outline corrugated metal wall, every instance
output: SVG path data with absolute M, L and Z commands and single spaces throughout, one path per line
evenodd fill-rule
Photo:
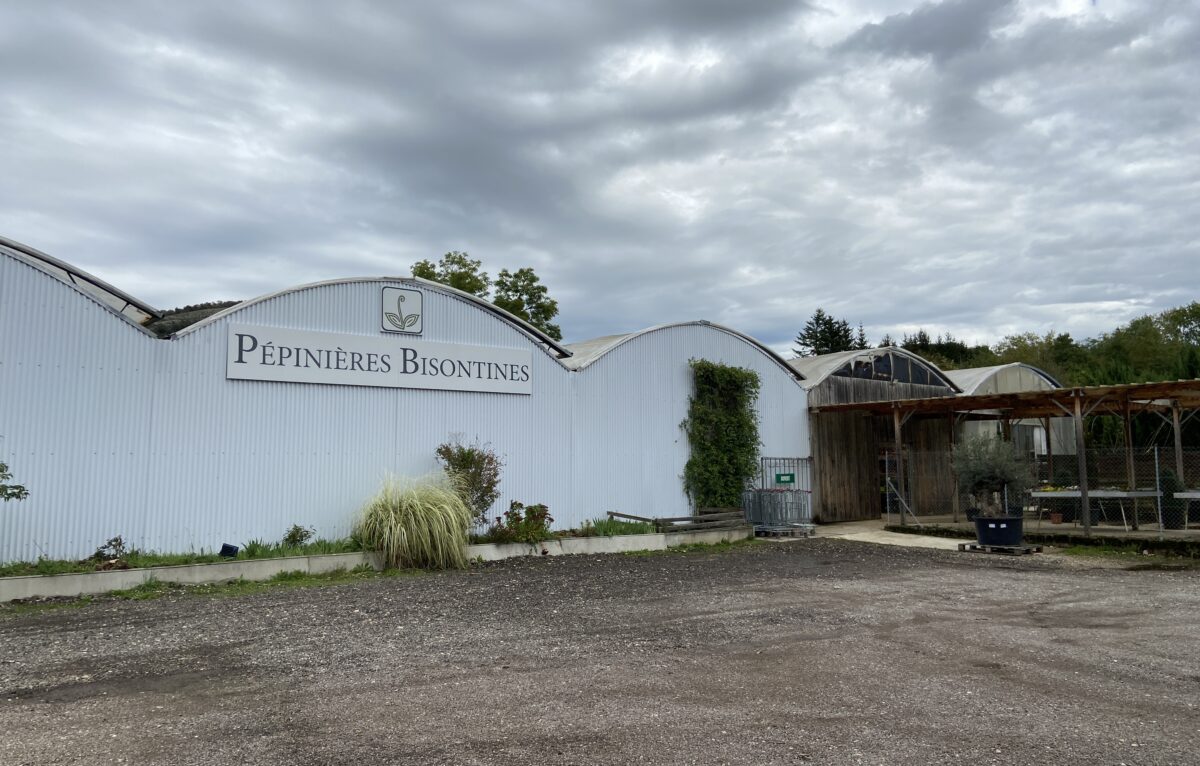
M 758 404 L 761 454 L 784 457 L 809 456 L 806 397 L 796 378 L 765 354 L 736 336 L 709 325 L 673 325 L 635 337 L 576 373 L 573 439 L 577 505 L 581 518 L 594 518 L 611 511 L 650 516 L 678 516 L 690 514 L 690 503 L 683 489 L 682 474 L 690 450 L 681 425 L 686 416 L 692 386 L 689 359 L 702 358 L 749 369 L 759 373 L 761 388 Z
M 254 538 L 277 540 L 292 523 L 315 526 L 320 536 L 344 536 L 355 513 L 388 473 L 414 477 L 438 471 L 433 449 L 456 434 L 490 443 L 505 459 L 497 513 L 513 500 L 547 503 L 561 528 L 612 510 L 678 515 L 687 511 L 680 476 L 688 450 L 680 427 L 690 387 L 687 361 L 696 356 L 757 370 L 764 381 L 760 403 L 764 455 L 808 455 L 805 393 L 777 363 L 743 340 L 713 327 L 691 326 L 655 331 L 619 348 L 582 372 L 573 373 L 516 327 L 460 297 L 422 286 L 427 341 L 532 349 L 534 392 L 529 396 L 225 380 L 227 322 L 377 336 L 380 281 L 334 283 L 283 293 L 166 341 L 157 340 L 75 289 L 17 260 L 0 254 L 0 456 L 32 493 L 27 500 L 0 505 L 0 560 L 86 556 L 113 535 L 144 549 L 175 551 L 209 549 Z

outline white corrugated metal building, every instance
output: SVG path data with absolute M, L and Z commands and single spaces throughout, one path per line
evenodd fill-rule
M 490 443 L 505 459 L 498 510 L 513 500 L 547 503 L 560 529 L 613 510 L 659 517 L 690 513 L 680 476 L 689 450 L 682 430 L 691 384 L 688 360 L 702 358 L 755 370 L 761 375 L 760 428 L 763 455 L 806 457 L 809 449 L 806 396 L 797 373 L 768 348 L 733 330 L 704 322 L 669 325 L 567 348 L 487 302 L 438 284 L 407 277 L 349 279 L 300 286 L 236 305 L 162 340 L 141 326 L 156 310 L 82 271 L 10 240 L 0 240 L 0 457 L 31 492 L 27 500 L 0 505 L 0 561 L 85 556 L 115 534 L 144 550 L 189 551 L 257 538 L 277 540 L 291 523 L 314 526 L 322 537 L 345 535 L 354 514 L 388 474 L 419 476 L 438 471 L 433 449 L 455 436 Z

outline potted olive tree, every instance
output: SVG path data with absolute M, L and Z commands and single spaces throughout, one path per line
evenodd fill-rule
M 1020 456 L 1011 443 L 989 436 L 975 436 L 954 447 L 953 465 L 961 489 L 972 497 L 975 506 L 966 512 L 975 522 L 978 541 L 981 545 L 1004 546 L 1020 545 L 1023 534 L 1022 529 L 1024 494 L 1034 483 L 1031 467 Z

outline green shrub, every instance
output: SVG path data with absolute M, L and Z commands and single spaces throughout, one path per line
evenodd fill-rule
M 1034 483 L 1034 477 L 1030 466 L 1017 452 L 1013 444 L 987 435 L 973 436 L 955 446 L 953 452 L 953 467 L 958 479 L 960 490 L 972 496 L 982 511 L 1006 514 L 1011 510 L 993 507 L 992 495 L 1002 493 L 1007 489 L 1009 507 L 1020 507 L 1023 495 Z
M 480 538 L 482 542 L 499 543 L 517 543 L 534 544 L 551 538 L 553 534 L 550 528 L 554 520 L 545 504 L 537 504 L 526 506 L 514 500 L 503 516 L 497 517 L 486 533 Z
M 690 398 L 687 418 L 681 425 L 687 434 L 690 450 L 683 477 L 686 491 L 697 509 L 707 507 L 741 507 L 743 490 L 758 471 L 758 449 L 760 445 L 755 406 L 760 388 L 760 380 L 756 372 L 693 358 L 690 362 L 694 378 L 694 392 Z
M 411 568 L 434 569 L 463 568 L 467 565 L 466 552 L 467 532 L 472 523 L 473 514 L 456 490 L 447 482 L 429 479 L 419 481 L 388 479 L 379 492 L 366 506 L 355 524 L 354 537 L 364 548 L 380 553 L 389 568 Z
M 498 497 L 501 470 L 503 463 L 499 456 L 486 444 L 466 445 L 456 441 L 441 445 L 434 451 L 452 483 L 474 515 L 477 524 L 487 524 L 488 513 Z
M 298 524 L 293 524 L 285 534 L 281 542 L 283 547 L 288 548 L 296 548 L 301 546 L 308 542 L 312 537 L 314 533 L 315 529 L 306 528 Z

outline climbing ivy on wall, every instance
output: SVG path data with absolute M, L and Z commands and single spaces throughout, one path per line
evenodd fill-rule
M 715 507 L 740 507 L 742 493 L 748 481 L 754 477 L 758 468 L 758 449 L 760 445 L 755 405 L 759 394 L 760 380 L 756 372 L 694 358 L 690 363 L 694 379 L 694 390 L 689 402 L 688 416 L 681 425 L 688 437 L 690 453 L 683 475 L 685 489 L 696 508 Z

